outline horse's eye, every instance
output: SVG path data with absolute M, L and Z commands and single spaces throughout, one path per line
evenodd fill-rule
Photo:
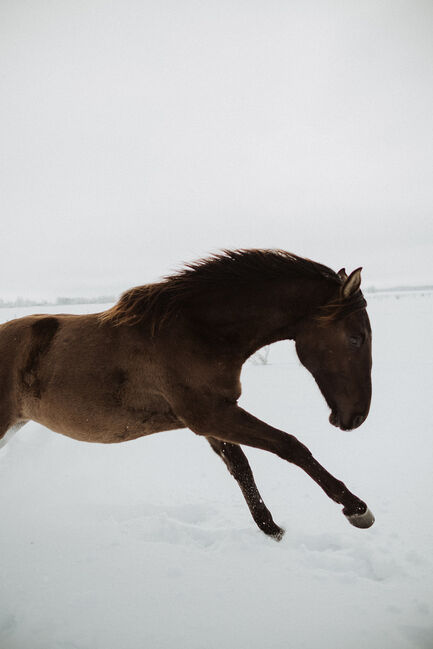
M 359 348 L 362 344 L 363 340 L 363 336 L 359 335 L 353 335 L 349 337 L 349 340 L 350 344 L 354 346 Z

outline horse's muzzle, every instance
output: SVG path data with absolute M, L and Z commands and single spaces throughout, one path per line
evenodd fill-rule
M 340 415 L 337 411 L 333 410 L 329 416 L 329 420 L 331 424 L 345 431 L 353 430 L 361 425 L 365 420 L 367 415 L 355 414 L 347 423 Z

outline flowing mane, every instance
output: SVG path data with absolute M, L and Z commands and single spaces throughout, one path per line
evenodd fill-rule
M 154 331 L 164 322 L 196 299 L 212 290 L 231 289 L 257 283 L 261 284 L 283 278 L 291 279 L 308 278 L 324 279 L 335 286 L 337 298 L 320 308 L 316 318 L 323 324 L 351 311 L 366 307 L 366 302 L 360 292 L 349 301 L 338 298 L 338 289 L 342 283 L 341 277 L 327 266 L 282 250 L 247 249 L 249 250 L 225 250 L 208 258 L 187 264 L 177 273 L 164 277 L 162 281 L 133 288 L 123 293 L 117 303 L 99 316 L 101 322 L 109 322 L 114 325 L 135 325 L 148 323 Z

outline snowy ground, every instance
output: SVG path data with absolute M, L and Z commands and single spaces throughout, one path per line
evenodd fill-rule
M 433 518 L 431 513 L 433 444 L 432 403 L 433 293 L 370 297 L 369 311 L 374 335 L 373 405 L 369 419 L 359 430 L 345 433 L 329 426 L 327 409 L 311 377 L 297 362 L 290 342 L 274 345 L 266 366 L 247 363 L 244 370 L 242 405 L 266 421 L 298 436 L 333 474 L 339 477 L 373 509 L 377 523 L 368 531 L 350 527 L 335 504 L 301 471 L 264 452 L 247 449 L 263 498 L 287 533 L 280 545 L 266 537 L 255 528 L 236 484 L 206 442 L 185 429 L 112 446 L 79 443 L 30 422 L 0 452 L 0 649 L 337 649 L 431 649 L 433 645 Z M 3 320 L 37 311 L 37 307 L 0 311 Z M 86 305 L 82 311 L 102 310 Z M 81 311 L 76 305 L 62 310 Z

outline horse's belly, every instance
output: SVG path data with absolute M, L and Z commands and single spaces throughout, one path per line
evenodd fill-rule
M 58 399 L 46 399 L 35 407 L 29 417 L 52 430 L 78 440 L 99 443 L 113 443 L 131 440 L 142 436 L 173 429 L 185 427 L 183 422 L 177 418 L 164 401 L 149 402 L 139 407 L 123 406 L 112 407 L 101 404 L 92 404 L 91 400 L 85 401 L 81 404 L 70 402 L 59 403 Z
M 147 413 L 138 420 L 124 413 L 118 413 L 102 418 L 98 415 L 80 421 L 78 417 L 70 418 L 64 415 L 61 422 L 56 418 L 46 414 L 34 419 L 53 431 L 63 434 L 77 440 L 98 443 L 115 443 L 132 440 L 142 436 L 173 429 L 185 427 L 183 423 L 174 417 L 165 414 Z

